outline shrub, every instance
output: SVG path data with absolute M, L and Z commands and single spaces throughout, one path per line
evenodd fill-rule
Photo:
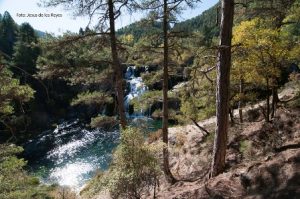
M 246 159 L 251 159 L 253 157 L 252 142 L 250 141 L 244 140 L 240 142 L 240 145 L 239 150 L 241 154 L 242 152 L 243 157 Z
M 54 190 L 50 192 L 51 197 L 55 199 L 77 199 L 78 197 L 77 198 L 76 192 L 74 192 L 71 188 L 63 186 L 53 186 Z
M 16 157 L 17 154 L 22 152 L 24 150 L 20 147 L 16 147 L 15 145 L 0 144 L 0 198 L 3 199 L 43 199 L 52 198 L 48 195 L 49 189 L 50 191 L 49 187 L 40 185 L 39 180 L 36 178 L 28 175 L 23 168 L 26 164 L 26 161 L 23 160 Z
M 98 128 L 102 127 L 108 129 L 106 128 L 110 128 L 116 125 L 117 125 L 117 121 L 115 117 L 112 117 L 99 115 L 99 116 L 92 118 L 91 117 L 91 121 L 90 126 L 93 128 Z
M 113 102 L 113 98 L 112 97 L 107 95 L 106 93 L 98 91 L 91 92 L 87 91 L 88 92 L 84 92 L 77 95 L 77 98 L 72 100 L 71 105 L 74 106 L 81 104 L 84 105 L 102 105 L 104 104 Z
M 156 155 L 162 149 L 163 145 L 160 143 L 150 145 L 145 143 L 143 134 L 140 129 L 130 127 L 121 132 L 121 141 L 114 154 L 112 163 L 109 170 L 95 180 L 92 180 L 87 186 L 82 195 L 92 195 L 107 189 L 113 198 L 140 198 L 144 194 L 155 188 L 157 180 L 157 177 L 160 173 L 158 162 Z

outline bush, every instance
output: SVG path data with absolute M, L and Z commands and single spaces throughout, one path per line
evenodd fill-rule
M 23 160 L 16 157 L 17 154 L 22 152 L 24 150 L 20 147 L 16 147 L 15 145 L 0 144 L 0 198 L 3 199 L 43 199 L 52 198 L 48 195 L 49 189 L 50 191 L 49 187 L 40 185 L 39 180 L 36 178 L 28 175 L 23 168 L 26 164 L 26 161 Z
M 144 194 L 155 188 L 157 180 L 157 176 L 160 175 L 160 171 L 158 161 L 155 155 L 163 148 L 163 144 L 159 143 L 155 145 L 150 145 L 145 143 L 143 134 L 140 129 L 130 127 L 121 132 L 121 141 L 114 154 L 112 163 L 109 170 L 97 177 L 88 184 L 86 188 L 82 193 L 83 196 L 91 196 L 104 190 L 108 190 L 113 198 L 140 198 Z
M 242 157 L 246 159 L 251 159 L 253 156 L 252 143 L 251 141 L 243 140 L 241 142 L 240 140 L 240 145 L 239 149 L 240 153 L 244 156 Z
M 50 192 L 51 197 L 54 199 L 76 199 L 78 198 L 76 194 L 76 192 L 74 192 L 71 188 L 62 186 L 57 186 L 53 185 L 53 191 Z
M 91 117 L 91 121 L 90 126 L 93 128 L 100 128 L 102 127 L 106 129 L 111 128 L 116 125 L 117 125 L 117 121 L 115 117 L 112 117 L 99 115 L 99 116 L 92 118 Z

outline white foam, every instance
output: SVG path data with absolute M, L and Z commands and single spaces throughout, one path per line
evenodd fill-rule
M 93 163 L 79 162 L 75 162 L 73 163 L 69 163 L 62 167 L 57 167 L 54 169 L 50 171 L 50 177 L 51 181 L 56 182 L 60 185 L 65 186 L 73 187 L 74 188 L 78 188 L 82 186 L 83 184 L 84 178 L 85 180 L 84 175 L 89 173 L 95 170 L 96 168 L 91 164 Z

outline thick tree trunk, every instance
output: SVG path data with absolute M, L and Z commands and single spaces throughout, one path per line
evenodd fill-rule
M 215 137 L 214 141 L 213 156 L 210 176 L 213 177 L 219 174 L 224 171 L 225 165 L 225 160 L 227 141 L 228 122 L 229 100 L 230 75 L 231 57 L 231 47 L 232 31 L 234 11 L 234 0 L 222 0 L 221 10 L 222 14 L 221 21 L 220 43 L 218 56 L 217 71 L 217 82 L 216 105 L 216 113 L 217 119 Z
M 243 113 L 242 109 L 243 103 L 243 99 L 241 99 L 241 98 L 244 93 L 244 83 L 243 78 L 240 78 L 239 92 L 240 96 L 239 103 L 238 102 L 238 107 L 239 115 L 240 123 L 243 123 Z
M 169 65 L 168 52 L 168 22 L 169 14 L 168 9 L 167 0 L 164 0 L 164 5 L 163 24 L 163 28 L 164 48 L 164 53 L 163 74 L 163 122 L 162 127 L 163 141 L 166 145 L 163 150 L 163 167 L 164 173 L 168 182 L 172 184 L 176 182 L 176 180 L 172 174 L 169 167 L 169 162 L 168 141 L 168 91 L 168 63 Z
M 120 121 L 121 126 L 123 129 L 126 128 L 127 123 L 126 121 L 126 117 L 124 105 L 124 100 L 123 81 L 123 77 L 122 72 L 123 72 L 119 59 L 117 49 L 116 35 L 115 28 L 115 20 L 114 7 L 113 0 L 108 0 L 109 18 L 110 29 L 111 49 L 112 59 L 115 77 L 116 82 L 115 83 L 115 87 L 117 98 Z

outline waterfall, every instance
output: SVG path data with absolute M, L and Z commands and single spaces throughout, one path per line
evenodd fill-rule
M 128 66 L 125 75 L 125 77 L 127 84 L 128 93 L 125 97 L 125 101 L 124 102 L 126 110 L 127 116 L 131 118 L 134 117 L 143 116 L 144 112 L 143 110 L 134 110 L 133 114 L 130 114 L 130 103 L 132 99 L 137 98 L 147 91 L 148 89 L 146 85 L 144 84 L 142 79 L 138 73 L 137 70 L 138 70 L 136 66 Z M 148 67 L 145 67 L 145 71 L 147 68 Z

